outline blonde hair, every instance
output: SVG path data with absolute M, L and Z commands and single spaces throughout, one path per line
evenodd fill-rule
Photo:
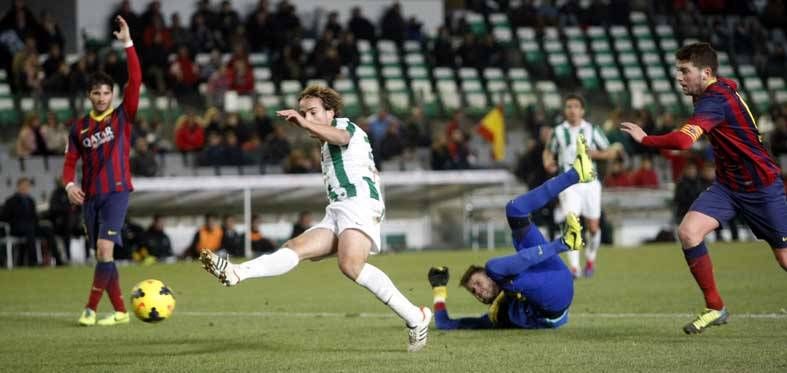
M 328 87 L 316 85 L 310 85 L 301 92 L 298 97 L 298 102 L 305 98 L 318 98 L 322 101 L 323 107 L 327 110 L 333 110 L 336 117 L 338 115 L 343 107 L 343 101 L 341 95 L 334 90 Z

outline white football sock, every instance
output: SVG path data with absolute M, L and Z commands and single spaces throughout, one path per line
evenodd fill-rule
M 296 267 L 299 262 L 299 256 L 293 250 L 283 247 L 272 253 L 262 255 L 254 259 L 235 265 L 235 271 L 241 281 L 249 278 L 278 276 L 286 273 Z
M 585 252 L 585 256 L 588 261 L 595 262 L 600 245 L 601 241 L 601 234 L 600 230 L 591 235 L 590 241 L 587 246 Z
M 420 309 L 414 305 L 399 291 L 386 274 L 376 267 L 366 262 L 355 281 L 360 285 L 366 288 L 376 296 L 380 300 L 387 305 L 411 327 L 422 321 L 423 315 Z
M 571 268 L 579 270 L 580 268 L 580 258 L 579 251 L 577 250 L 570 250 L 566 252 L 566 253 L 569 263 L 569 264 Z

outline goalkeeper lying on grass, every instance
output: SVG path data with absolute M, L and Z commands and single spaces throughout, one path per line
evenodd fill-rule
M 581 137 L 577 142 L 577 158 L 572 169 L 547 181 L 542 185 L 510 201 L 505 208 L 516 253 L 490 259 L 483 268 L 472 264 L 460 279 L 460 286 L 465 288 L 482 303 L 490 305 L 488 313 L 478 317 L 450 319 L 445 304 L 449 274 L 447 267 L 432 267 L 427 275 L 433 288 L 435 319 L 437 328 L 443 330 L 460 329 L 511 328 L 535 329 L 560 327 L 568 321 L 568 310 L 573 298 L 573 276 L 557 254 L 570 250 L 578 250 L 583 246 L 581 225 L 575 215 L 569 213 L 562 237 L 548 243 L 535 225 L 531 223 L 529 216 L 531 212 L 541 208 L 566 188 L 578 182 L 588 182 L 594 178 L 591 164 L 586 152 L 584 141 Z

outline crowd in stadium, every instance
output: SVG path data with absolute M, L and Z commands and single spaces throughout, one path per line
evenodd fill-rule
M 184 112 L 169 123 L 157 116 L 140 116 L 133 126 L 132 172 L 139 177 L 162 176 L 159 153 L 182 152 L 198 166 L 272 165 L 287 173 L 321 172 L 318 144 L 294 136 L 288 125 L 273 119 L 263 103 L 256 102 L 249 116 L 223 110 L 224 93 L 234 91 L 241 95 L 255 95 L 250 53 L 264 52 L 270 58 L 271 76 L 274 81 L 321 79 L 331 82 L 359 63 L 357 40 L 392 40 L 399 44 L 409 39 L 422 43 L 433 66 L 484 68 L 488 66 L 507 67 L 513 62 L 507 50 L 489 33 L 479 38 L 460 12 L 448 12 L 444 23 L 431 39 L 418 18 L 405 18 L 398 3 L 393 2 L 376 23 L 356 7 L 350 19 L 342 20 L 334 10 L 305 22 L 291 2 L 261 0 L 251 12 L 242 15 L 226 0 L 218 4 L 200 0 L 192 14 L 163 16 L 160 1 L 151 1 L 143 14 L 136 14 L 125 0 L 109 18 L 107 34 L 111 38 L 112 20 L 119 14 L 127 20 L 140 52 L 144 84 L 151 96 L 172 96 Z M 651 2 L 614 0 L 585 2 L 573 1 L 545 1 L 495 2 L 467 0 L 465 8 L 485 15 L 492 11 L 508 13 L 513 27 L 528 26 L 540 30 L 547 26 L 627 23 L 631 9 L 643 10 L 660 17 L 669 18 L 683 38 L 708 38 L 716 48 L 754 64 L 763 75 L 787 77 L 785 56 L 787 15 L 783 0 L 735 1 L 716 0 Z M 12 146 L 14 157 L 63 154 L 66 143 L 67 122 L 46 109 L 47 97 L 68 96 L 76 113 L 83 112 L 82 99 L 90 72 L 106 71 L 121 88 L 127 79 L 125 65 L 119 53 L 108 46 L 89 48 L 72 63 L 66 63 L 64 38 L 55 15 L 46 12 L 37 16 L 19 0 L 0 19 L 0 53 L 13 95 L 34 97 L 44 111 L 32 111 L 21 114 L 18 134 Z M 474 128 L 478 122 L 460 109 L 437 117 L 428 116 L 417 106 L 408 113 L 393 113 L 384 107 L 361 118 L 352 118 L 369 134 L 379 168 L 387 160 L 427 153 L 428 167 L 435 170 L 488 167 L 477 163 L 480 153 L 489 149 L 480 144 Z M 654 152 L 634 143 L 618 129 L 618 123 L 628 120 L 638 123 L 650 134 L 668 133 L 680 126 L 681 115 L 669 111 L 655 112 L 650 109 L 604 108 L 596 106 L 588 109 L 612 143 L 621 143 L 625 152 L 605 166 L 601 176 L 605 186 L 659 188 L 664 181 L 686 184 L 684 178 L 704 174 L 713 156 L 706 141 L 685 152 L 670 151 Z M 523 182 L 534 187 L 550 177 L 543 165 L 542 152 L 562 114 L 536 105 L 526 109 L 522 116 L 509 119 L 509 127 L 527 133 L 525 145 L 510 144 L 522 150 L 513 170 Z M 755 113 L 763 138 L 777 160 L 787 154 L 787 106 L 776 104 Z M 311 50 L 304 50 L 300 39 L 307 37 L 316 40 Z M 196 54 L 210 55 L 206 62 L 196 62 Z M 51 195 L 52 201 L 62 197 L 57 190 Z

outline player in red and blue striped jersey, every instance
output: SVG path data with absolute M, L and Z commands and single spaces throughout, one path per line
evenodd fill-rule
M 137 111 L 141 84 L 141 68 L 125 19 L 117 17 L 119 28 L 114 34 L 124 45 L 127 57 L 128 77 L 122 104 L 112 109 L 114 83 L 108 75 L 98 72 L 92 75 L 89 81 L 87 94 L 92 106 L 91 112 L 71 125 L 63 170 L 63 178 L 70 202 L 79 205 L 84 205 L 84 222 L 89 245 L 95 245 L 97 263 L 88 302 L 79 320 L 80 325 L 115 325 L 129 322 L 119 284 L 119 275 L 113 259 L 114 246 L 123 244 L 120 235 L 129 201 L 129 193 L 133 190 L 129 162 L 131 127 Z M 105 289 L 116 312 L 97 322 L 95 311 Z M 81 186 L 75 183 L 75 169 L 78 158 L 82 160 L 82 175 Z
M 705 298 L 706 309 L 694 320 L 682 329 L 688 334 L 701 333 L 706 327 L 725 324 L 729 315 L 715 284 L 712 264 L 703 239 L 706 235 L 739 214 L 745 219 L 755 235 L 769 243 L 778 263 L 787 271 L 787 201 L 779 168 L 763 145 L 753 116 L 744 100 L 736 90 L 738 85 L 733 81 L 716 76 L 718 65 L 717 54 L 708 43 L 696 43 L 682 47 L 676 53 L 676 78 L 684 93 L 694 98 L 694 113 L 680 129 L 662 136 L 649 136 L 635 123 L 621 123 L 622 130 L 630 134 L 634 140 L 648 147 L 667 149 L 687 149 L 705 133 L 712 146 L 716 167 L 716 181 L 695 201 L 679 226 L 678 233 L 688 265 Z

